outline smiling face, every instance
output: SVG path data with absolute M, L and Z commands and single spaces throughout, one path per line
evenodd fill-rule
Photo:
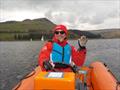
M 57 39 L 61 42 L 63 42 L 66 37 L 66 35 L 64 31 L 62 30 L 56 30 L 54 33 L 54 34 L 56 38 Z

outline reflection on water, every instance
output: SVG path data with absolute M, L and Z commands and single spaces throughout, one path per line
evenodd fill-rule
M 40 49 L 43 46 L 44 42 L 40 41 L 31 41 L 33 42 L 25 41 L 17 41 L 15 42 L 0 42 L 0 85 L 0 90 L 9 90 L 26 74 L 30 72 L 31 72 L 33 66 L 34 68 L 37 63 L 37 60 Z M 120 79 L 120 43 L 120 39 L 106 39 L 104 40 L 89 40 L 87 44 L 87 55 L 85 65 L 88 65 L 90 62 L 98 60 L 105 62 L 111 70 L 115 75 L 120 82 Z M 78 47 L 77 42 L 78 41 L 69 41 L 69 43 L 70 43 L 76 47 Z

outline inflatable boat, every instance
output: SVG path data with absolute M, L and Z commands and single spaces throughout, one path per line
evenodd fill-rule
M 104 63 L 97 61 L 96 62 L 92 62 L 89 66 L 85 66 L 81 67 L 81 69 L 77 72 L 79 73 L 67 72 L 42 72 L 40 66 L 36 67 L 36 69 L 34 70 L 18 83 L 12 90 L 120 90 L 120 82 L 118 82 L 114 75 L 113 75 L 109 69 Z

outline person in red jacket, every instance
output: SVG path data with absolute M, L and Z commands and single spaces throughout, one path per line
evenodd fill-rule
M 68 31 L 66 27 L 67 26 L 61 25 L 56 25 L 54 29 L 53 30 L 54 35 L 52 41 L 48 41 L 43 47 L 40 52 L 39 57 L 39 64 L 41 68 L 42 71 L 52 71 L 53 67 L 54 68 L 59 71 L 66 72 L 70 72 L 72 71 L 70 66 L 72 66 L 72 67 L 76 65 L 77 66 L 82 66 L 85 61 L 86 53 L 86 47 L 85 47 L 87 40 L 86 36 L 81 36 L 81 37 L 78 41 L 79 48 L 78 49 L 78 50 L 73 46 L 68 43 L 67 39 Z

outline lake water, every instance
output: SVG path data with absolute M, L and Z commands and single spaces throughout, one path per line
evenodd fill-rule
M 11 42 L 0 42 L 0 90 L 10 90 L 12 89 L 14 85 L 16 85 L 23 76 L 31 72 L 33 67 L 36 67 L 37 63 L 38 63 L 37 58 L 38 60 L 38 55 L 41 47 L 43 46 L 45 42 L 41 41 L 15 41 Z M 116 77 L 120 82 L 120 39 L 100 39 L 98 40 L 89 40 L 86 47 L 87 47 L 87 54 L 86 61 L 84 65 L 89 65 L 90 62 L 98 60 L 101 61 L 105 62 Z M 77 42 L 76 40 L 72 41 L 69 41 L 73 46 L 78 47 Z

